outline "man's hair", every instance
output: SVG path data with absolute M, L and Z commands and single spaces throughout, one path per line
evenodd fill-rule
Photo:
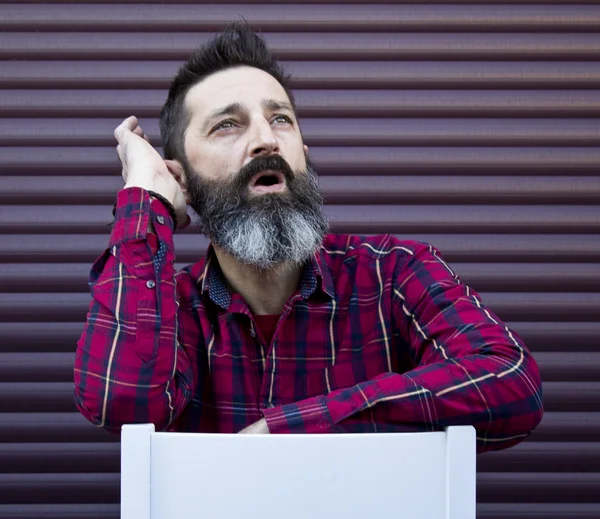
M 167 99 L 160 113 L 160 129 L 165 159 L 177 159 L 187 166 L 187 161 L 184 148 L 184 134 L 192 116 L 185 108 L 185 99 L 188 91 L 195 85 L 215 73 L 238 66 L 249 66 L 265 71 L 277 80 L 283 87 L 295 112 L 295 101 L 290 85 L 290 78 L 275 60 L 264 39 L 260 36 L 245 23 L 236 23 L 229 26 L 207 43 L 195 50 L 186 64 L 181 67 L 172 82 Z

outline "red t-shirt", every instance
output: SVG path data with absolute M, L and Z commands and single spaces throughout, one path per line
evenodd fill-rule
M 267 346 L 270 345 L 273 336 L 280 316 L 281 315 L 277 314 L 273 315 L 254 315 L 256 323 L 259 328 L 261 333 L 265 340 Z

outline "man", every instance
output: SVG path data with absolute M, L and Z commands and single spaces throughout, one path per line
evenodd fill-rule
M 539 424 L 542 414 L 541 383 L 537 365 L 522 340 L 482 303 L 478 295 L 460 281 L 433 246 L 383 235 L 368 237 L 329 234 L 315 172 L 302 139 L 289 79 L 273 59 L 263 40 L 245 25 L 233 25 L 193 54 L 174 80 L 160 118 L 165 160 L 153 149 L 135 117 L 128 118 L 114 131 L 126 186 L 118 193 L 109 248 L 94 264 L 89 280 L 93 299 L 75 358 L 75 400 L 80 413 L 97 425 L 117 433 L 124 423 L 154 423 L 159 430 L 241 433 L 305 433 L 432 431 L 460 423 L 476 427 L 478 452 L 509 447 L 523 440 Z M 187 204 L 199 215 L 201 230 L 211 241 L 206 257 L 176 273 L 172 232 L 188 225 Z

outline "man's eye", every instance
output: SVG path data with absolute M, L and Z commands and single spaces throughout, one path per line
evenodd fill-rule
M 234 122 L 230 120 L 225 120 L 216 125 L 213 129 L 213 131 L 214 131 L 222 129 L 230 129 L 234 127 Z
M 286 123 L 290 123 L 291 125 L 292 121 L 291 118 L 285 115 L 277 115 L 274 121 L 277 122 L 282 123 L 280 122 Z

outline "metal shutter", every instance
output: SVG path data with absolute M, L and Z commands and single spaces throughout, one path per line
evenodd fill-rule
M 498 313 L 523 336 L 542 367 L 546 414 L 537 432 L 519 447 L 479 457 L 478 518 L 600 518 L 600 153 L 600 33 L 600 5 L 594 0 L 573 5 L 566 1 L 482 1 L 473 6 L 450 0 L 372 4 L 367 0 L 349 0 L 342 5 L 325 2 L 247 2 L 243 5 L 142 2 L 6 3 L 0 0 L 0 433 L 0 518 L 55 518 L 116 519 L 119 514 L 119 442 L 86 422 L 73 409 L 72 362 L 88 304 L 87 273 L 106 243 L 111 204 L 122 183 L 111 132 L 126 115 L 137 114 L 156 144 L 158 140 L 157 116 L 172 74 L 193 48 L 226 23 L 243 17 L 264 32 L 294 77 L 303 127 L 328 200 L 327 210 L 336 231 L 366 234 L 386 232 L 432 242 Z M 176 238 L 179 263 L 194 262 L 207 243 L 190 232 Z

